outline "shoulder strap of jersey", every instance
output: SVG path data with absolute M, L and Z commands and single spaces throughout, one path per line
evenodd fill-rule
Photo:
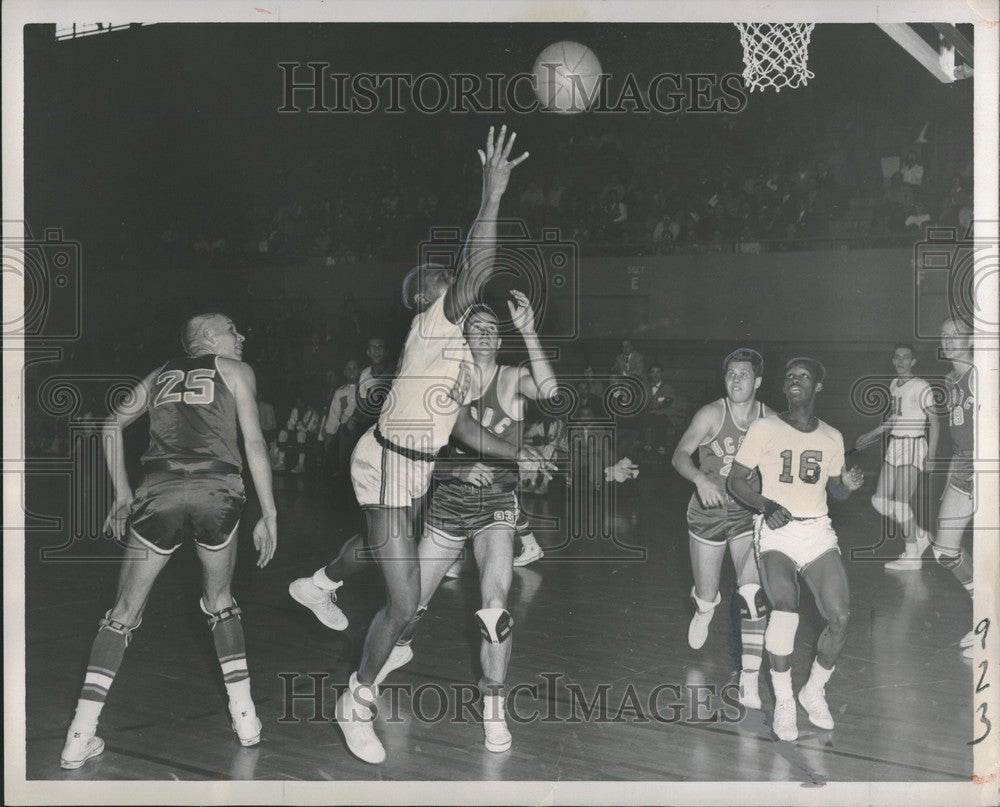
M 726 425 L 726 420 L 729 415 L 728 402 L 728 398 L 724 397 L 718 400 L 714 403 L 723 402 L 724 410 L 722 421 L 714 433 L 706 439 L 702 441 L 699 445 L 704 446 L 712 442 L 719 434 Z

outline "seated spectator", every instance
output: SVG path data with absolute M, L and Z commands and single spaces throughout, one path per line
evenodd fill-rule
M 304 474 L 306 457 L 314 446 L 319 430 L 321 418 L 316 408 L 308 405 L 300 395 L 291 411 L 285 427 L 279 432 L 278 439 L 279 449 L 276 462 L 273 466 L 274 470 L 287 470 L 287 456 L 290 452 L 296 455 L 296 463 L 290 471 L 296 474 Z
M 349 444 L 352 451 L 356 439 L 352 441 L 347 425 L 356 408 L 356 397 L 359 363 L 352 358 L 346 362 L 343 373 L 344 383 L 335 390 L 328 408 L 323 431 L 324 451 L 328 464 L 333 467 L 335 474 L 340 474 L 346 470 L 343 456 Z
M 880 228 L 891 233 L 897 233 L 903 230 L 907 211 L 913 203 L 913 189 L 903 184 L 901 172 L 896 172 L 890 179 L 889 186 L 881 203 L 875 206 L 873 215 L 872 226 Z
M 900 171 L 903 183 L 913 190 L 915 196 L 921 187 L 924 173 L 924 167 L 917 160 L 917 156 L 915 151 L 909 150 L 904 159 L 903 165 Z
M 964 207 L 971 209 L 972 195 L 966 188 L 962 177 L 956 174 L 952 178 L 949 190 L 942 202 L 940 212 L 937 223 L 944 225 L 958 225 Z
M 641 353 L 635 350 L 631 339 L 624 339 L 621 344 L 621 351 L 618 355 L 612 368 L 612 372 L 641 379 L 644 375 L 645 369 L 644 358 Z

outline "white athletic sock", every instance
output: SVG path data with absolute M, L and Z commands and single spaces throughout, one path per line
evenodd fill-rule
M 230 703 L 233 707 L 253 705 L 250 688 L 250 679 L 247 678 L 242 680 L 225 684 Z
M 827 669 L 820 664 L 817 657 L 813 662 L 809 678 L 806 685 L 815 688 L 824 688 L 835 668 Z
M 533 548 L 538 546 L 537 541 L 532 532 L 528 533 L 520 536 L 522 544 L 525 549 Z
M 791 670 L 779 672 L 772 669 L 770 672 L 775 693 L 776 700 L 788 700 L 793 698 L 791 674 Z
M 331 592 L 335 591 L 343 584 L 342 581 L 334 581 L 330 580 L 325 571 L 326 567 L 322 567 L 316 571 L 312 577 L 312 582 L 322 590 Z
M 98 719 L 105 703 L 81 698 L 78 702 L 71 727 L 73 731 L 79 731 L 83 734 L 90 734 L 96 731 Z

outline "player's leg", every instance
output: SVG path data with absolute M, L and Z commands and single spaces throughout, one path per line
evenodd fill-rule
M 481 609 L 475 614 L 483 637 L 480 650 L 482 676 L 478 683 L 483 699 L 485 742 L 488 750 L 496 752 L 506 751 L 511 746 L 511 736 L 505 720 L 505 685 L 512 647 L 512 629 L 513 621 L 507 608 L 512 575 L 514 531 L 509 525 L 496 524 L 479 531 L 474 537 L 474 552 L 480 573 Z
M 929 543 L 926 533 L 920 529 L 913 511 L 911 502 L 919 480 L 920 472 L 918 465 L 907 462 L 893 467 L 893 495 L 891 505 L 893 512 L 893 519 L 899 524 L 905 543 L 905 550 L 898 560 L 888 562 L 884 568 L 891 571 L 920 569 L 922 565 L 921 558 Z M 908 441 L 911 452 L 917 450 L 918 441 Z
M 346 616 L 337 604 L 337 591 L 347 578 L 371 567 L 374 561 L 366 550 L 363 536 L 357 533 L 345 543 L 337 557 L 327 565 L 316 570 L 312 575 L 294 580 L 289 586 L 289 595 L 298 602 L 311 610 L 322 624 L 334 630 L 345 630 L 349 624 Z
M 513 561 L 514 567 L 523 567 L 542 558 L 544 553 L 533 534 L 530 523 L 523 509 L 519 508 L 519 517 L 515 529 L 516 534 L 522 545 L 522 551 Z
M 833 729 L 834 723 L 825 699 L 825 686 L 830 677 L 847 638 L 850 610 L 848 579 L 839 550 L 833 549 L 822 555 L 804 568 L 802 574 L 814 594 L 818 609 L 827 624 L 817 640 L 817 654 L 812 666 L 808 681 L 799 693 L 799 700 L 807 712 L 812 723 L 822 729 Z
M 799 593 L 796 565 L 789 556 L 777 551 L 765 551 L 759 555 L 759 568 L 762 584 L 771 606 L 771 611 L 765 633 L 765 647 L 768 653 L 771 675 L 775 696 L 775 706 L 772 727 L 779 739 L 791 741 L 797 739 L 796 711 L 791 678 L 791 660 L 799 618 L 798 611 Z
M 224 679 L 233 729 L 244 747 L 255 745 L 260 741 L 261 727 L 251 695 L 250 679 L 246 657 L 245 639 L 242 621 L 242 613 L 231 593 L 231 584 L 237 555 L 236 526 L 232 529 L 226 542 L 218 547 L 196 544 L 203 575 L 203 590 L 199 605 L 208 622 Z
M 963 535 L 974 514 L 973 483 L 971 468 L 967 473 L 952 473 L 941 501 L 938 517 L 937 531 L 932 540 L 933 553 L 940 564 L 951 571 L 971 597 L 973 596 L 973 557 L 962 546 Z M 973 632 L 969 631 L 960 641 L 965 658 L 972 658 Z
M 131 534 L 126 540 L 115 603 L 100 622 L 98 631 L 91 648 L 85 680 L 61 756 L 61 767 L 68 769 L 79 768 L 88 760 L 104 752 L 104 741 L 95 736 L 97 724 L 109 690 L 120 666 L 134 630 L 139 627 L 144 609 L 155 580 L 170 558 L 170 552 L 154 549 Z
M 375 686 L 379 685 L 390 672 L 407 664 L 413 657 L 411 644 L 420 621 L 426 612 L 433 596 L 448 570 L 462 552 L 465 544 L 464 537 L 448 534 L 428 524 L 417 548 L 419 563 L 420 585 L 420 597 L 416 612 L 401 632 L 391 653 L 375 680 Z
M 741 642 L 742 646 L 740 686 L 741 692 L 741 703 L 748 708 L 761 709 L 758 678 L 764 647 L 764 638 L 769 607 L 766 596 L 760 584 L 760 578 L 753 549 L 753 532 L 746 532 L 729 540 L 729 549 L 736 574 L 741 617 Z
M 721 601 L 719 586 L 721 571 L 727 545 L 724 540 L 710 541 L 696 535 L 694 531 L 689 531 L 689 548 L 694 584 L 690 593 L 695 606 L 695 611 L 689 624 L 688 637 L 689 646 L 693 649 L 700 649 L 707 639 L 709 627 L 717 606 Z
M 385 579 L 387 603 L 374 617 L 367 633 L 359 669 L 350 676 L 347 689 L 337 702 L 336 714 L 349 748 L 354 754 L 366 762 L 377 763 L 384 761 L 386 754 L 372 727 L 374 705 L 377 693 L 374 681 L 386 662 L 399 635 L 416 612 L 420 593 L 419 571 L 411 507 L 364 506 L 367 525 L 368 544 Z

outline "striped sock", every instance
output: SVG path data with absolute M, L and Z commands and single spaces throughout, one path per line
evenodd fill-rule
M 131 640 L 132 632 L 139 626 L 128 627 L 121 623 L 111 619 L 109 610 L 100 623 L 100 627 L 92 645 L 86 675 L 72 724 L 73 730 L 88 734 L 94 732 L 110 688 L 123 660 L 125 650 Z
M 249 677 L 245 648 L 245 640 L 240 611 L 234 599 L 233 605 L 216 613 L 209 612 L 202 601 L 201 605 L 203 612 L 209 615 L 209 623 L 229 699 L 231 704 L 251 704 Z
M 752 672 L 760 670 L 764 646 L 764 635 L 767 622 L 766 616 L 758 619 L 741 618 L 742 666 L 744 671 Z

